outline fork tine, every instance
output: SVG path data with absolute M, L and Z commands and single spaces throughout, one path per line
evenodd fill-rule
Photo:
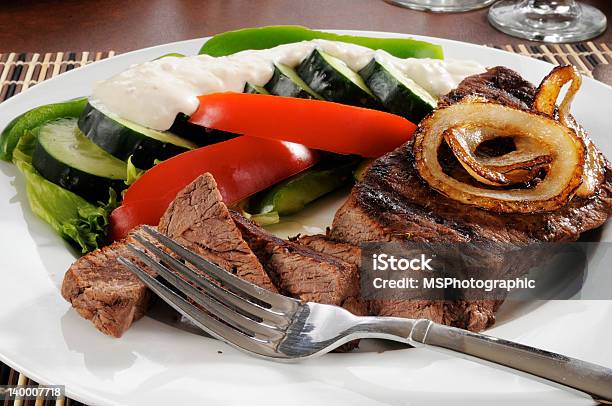
M 286 297 L 269 291 L 244 280 L 222 269 L 203 258 L 181 246 L 170 238 L 160 233 L 154 229 L 148 226 L 141 227 L 147 234 L 172 251 L 179 257 L 193 264 L 198 269 L 217 280 L 231 290 L 244 293 L 254 299 L 268 304 L 276 311 L 293 314 L 297 309 L 300 303 L 298 300 Z
M 270 309 L 266 309 L 255 303 L 253 303 L 242 297 L 222 287 L 212 283 L 207 278 L 202 275 L 198 274 L 193 270 L 185 265 L 138 234 L 134 234 L 133 237 L 150 251 L 183 277 L 210 295 L 214 297 L 220 302 L 230 304 L 246 314 L 255 316 L 270 324 L 281 328 L 288 326 L 288 317 L 282 314 L 279 314 Z M 226 272 L 220 268 L 221 271 Z
M 119 257 L 119 261 L 140 278 L 144 284 L 177 311 L 191 320 L 202 329 L 214 337 L 223 341 L 239 349 L 253 352 L 260 355 L 277 358 L 282 357 L 282 354 L 277 353 L 267 342 L 249 336 L 218 320 L 194 306 L 175 292 L 135 265 L 130 261 L 123 257 Z
M 199 290 L 194 287 L 164 266 L 153 259 L 140 249 L 131 244 L 127 244 L 128 249 L 147 265 L 151 268 L 189 298 L 193 300 L 207 311 L 219 318 L 224 322 L 249 335 L 268 340 L 274 340 L 282 337 L 282 333 L 276 326 L 272 326 L 259 323 L 248 317 L 229 307 L 213 296 Z M 155 248 L 160 254 L 164 254 L 164 261 L 174 262 L 174 266 L 183 265 L 176 260 L 155 247 L 151 244 L 144 241 L 148 248 Z

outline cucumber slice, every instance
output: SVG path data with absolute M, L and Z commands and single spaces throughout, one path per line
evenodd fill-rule
M 117 117 L 109 112 L 96 102 L 90 100 L 78 122 L 79 129 L 97 145 L 112 155 L 124 161 L 131 156 L 133 164 L 138 168 L 147 169 L 153 166 L 155 160 L 164 160 L 191 149 L 196 148 L 195 144 L 167 131 L 159 131 L 144 127 L 124 119 Z
M 428 92 L 389 63 L 384 63 L 374 58 L 371 62 L 362 69 L 359 73 L 363 78 L 366 84 L 382 103 L 386 110 L 392 113 L 402 116 L 415 123 L 419 122 L 436 107 L 437 102 Z
M 379 108 L 380 105 L 361 77 L 355 72 L 350 69 L 343 61 L 328 54 L 322 51 L 315 49 L 298 67 L 297 72 L 299 76 L 310 88 L 324 99 L 329 101 L 358 106 L 373 108 Z
M 270 94 L 264 87 L 247 83 L 246 83 L 244 88 L 243 93 L 256 94 L 264 94 L 268 95 Z
M 297 74 L 295 70 L 283 64 L 276 63 L 273 76 L 269 82 L 264 86 L 270 93 L 274 95 L 299 98 L 312 99 L 317 99 L 322 100 L 322 97 L 312 90 Z
M 28 131 L 32 130 L 46 122 L 55 120 L 60 118 L 75 117 L 79 117 L 88 102 L 84 97 L 63 102 L 45 105 L 40 106 L 26 112 L 12 120 L 2 132 L 0 135 L 0 159 L 8 161 L 12 161 L 13 151 L 22 136 Z
M 180 137 L 193 143 L 199 147 L 210 145 L 237 137 L 238 135 L 232 133 L 204 127 L 193 123 L 189 122 L 189 116 L 182 113 L 179 113 L 168 132 L 175 134 Z
M 38 128 L 37 140 L 32 159 L 33 166 L 44 178 L 82 197 L 91 202 L 108 201 L 110 188 L 118 192 L 125 188 L 125 181 L 127 174 L 127 168 L 126 163 L 114 157 L 96 145 L 78 130 L 76 118 L 55 120 Z
M 342 156 L 320 164 L 277 184 L 253 199 L 252 208 L 253 212 L 261 215 L 269 213 L 277 213 L 282 216 L 294 214 L 300 211 L 308 204 L 348 183 L 352 180 L 352 172 L 357 163 L 354 157 L 348 156 Z

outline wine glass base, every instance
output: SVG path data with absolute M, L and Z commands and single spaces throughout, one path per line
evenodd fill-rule
M 482 8 L 492 4 L 495 0 L 384 0 L 391 4 L 416 10 L 435 12 L 462 12 Z
M 605 15 L 595 7 L 582 3 L 578 3 L 581 13 L 564 26 L 548 26 L 543 22 L 536 23 L 528 17 L 528 9 L 517 6 L 517 2 L 512 0 L 503 0 L 490 7 L 488 16 L 489 22 L 497 29 L 509 35 L 530 40 L 554 43 L 563 43 L 583 41 L 593 38 L 604 32 L 607 26 L 607 20 Z

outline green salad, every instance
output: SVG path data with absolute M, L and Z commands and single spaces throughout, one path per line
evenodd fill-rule
M 168 159 L 186 152 L 234 139 L 241 134 L 207 128 L 190 122 L 188 116 L 179 113 L 169 131 L 158 131 L 135 123 L 118 116 L 97 101 L 85 98 L 71 100 L 37 107 L 15 118 L 0 134 L 0 159 L 14 163 L 26 179 L 28 201 L 33 212 L 52 226 L 54 230 L 83 253 L 96 249 L 107 243 L 107 230 L 111 211 L 119 205 L 127 188 L 139 179 L 147 170 Z M 328 101 L 391 112 L 417 122 L 435 108 L 435 99 L 412 80 L 391 67 L 374 60 L 361 71 L 353 71 L 341 60 L 319 49 L 315 50 L 295 68 L 276 62 L 272 78 L 264 86 L 246 82 L 244 92 L 249 93 Z M 245 215 L 262 224 L 270 224 L 299 211 L 312 201 L 354 181 L 353 172 L 362 160 L 358 157 L 328 154 L 315 166 L 260 192 L 239 204 Z M 273 26 L 234 31 L 216 35 L 202 46 L 200 53 L 217 57 L 234 54 L 238 51 L 268 49 L 279 45 L 318 39 L 350 43 L 373 49 L 381 49 L 396 57 L 441 59 L 443 55 L 440 46 L 411 39 L 373 38 L 334 34 L 296 26 Z M 171 53 L 159 58 L 183 58 L 183 54 Z

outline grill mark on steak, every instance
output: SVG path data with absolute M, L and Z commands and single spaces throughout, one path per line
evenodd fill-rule
M 180 192 L 160 221 L 159 231 L 175 239 L 226 270 L 234 273 L 260 286 L 273 291 L 277 291 L 256 257 L 247 245 L 230 217 L 228 209 L 223 203 L 213 178 L 210 174 L 204 174 Z M 129 237 L 124 241 L 119 241 L 83 256 L 71 265 L 65 276 L 62 287 L 62 296 L 85 318 L 92 321 L 97 328 L 104 333 L 119 338 L 133 323 L 144 315 L 150 295 L 145 285 L 124 266 L 116 260 L 122 255 L 147 270 L 126 248 L 127 242 L 136 242 Z
M 466 77 L 458 86 L 458 87 L 442 97 L 438 100 L 438 108 L 442 108 L 458 102 L 466 96 L 480 96 L 495 102 L 522 109 L 529 109 L 533 102 L 536 92 L 536 87 L 521 76 L 516 72 L 508 68 L 502 66 L 499 66 L 488 69 L 485 73 Z

